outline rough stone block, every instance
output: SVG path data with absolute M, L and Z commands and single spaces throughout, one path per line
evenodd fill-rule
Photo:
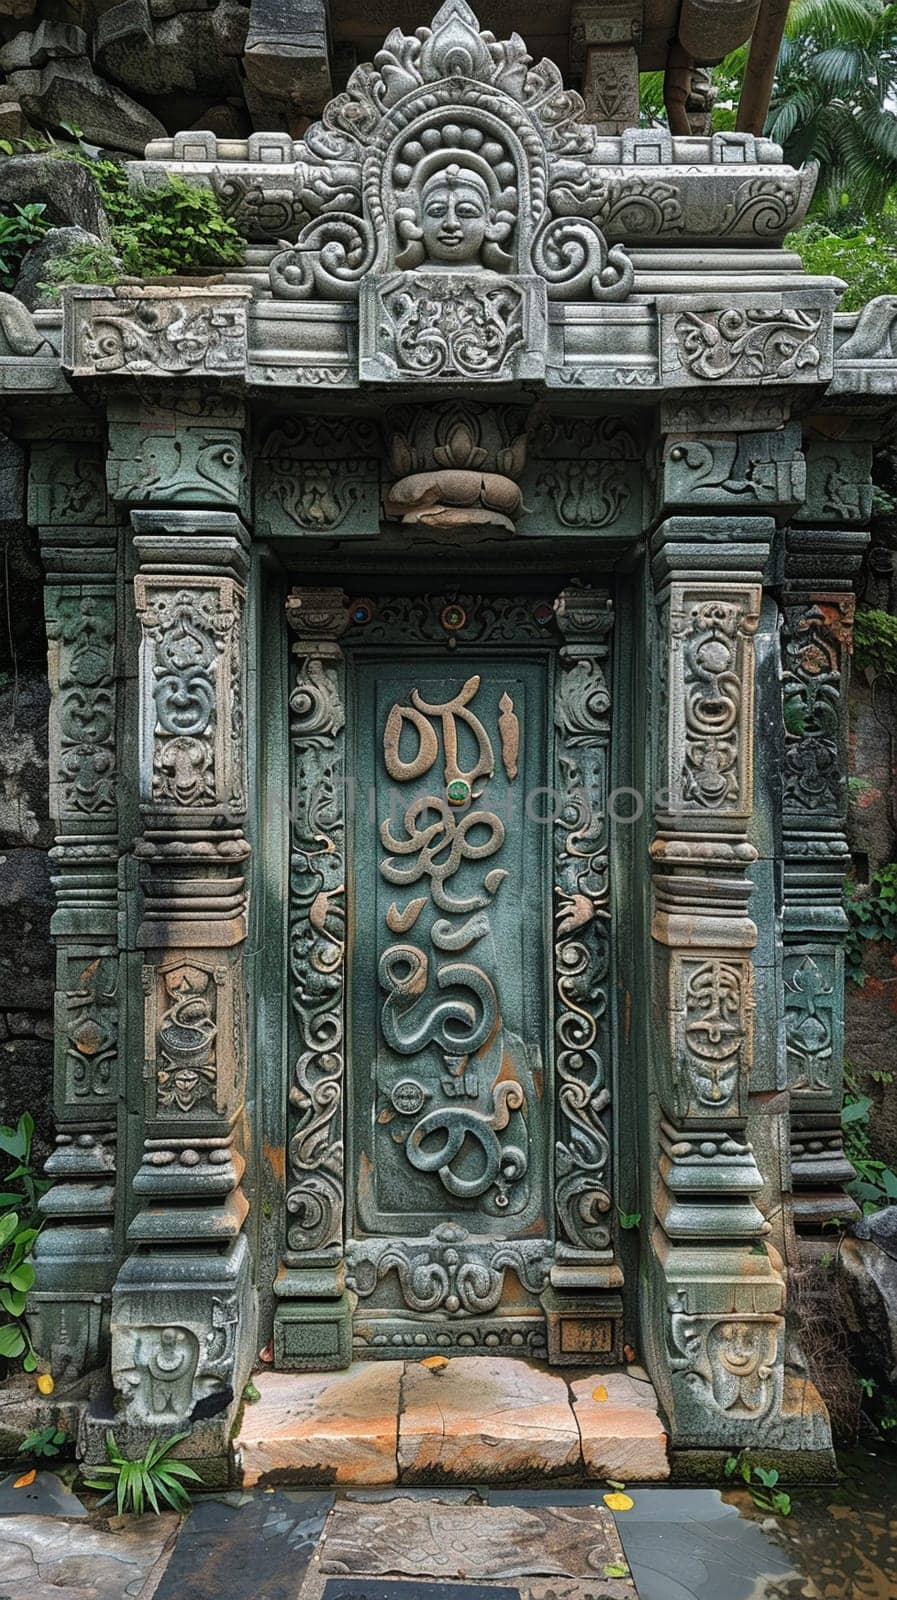
M 513 1358 L 450 1359 L 442 1369 L 416 1363 L 408 1365 L 403 1383 L 398 1458 L 403 1482 L 425 1482 L 448 1475 L 460 1482 L 519 1481 L 576 1473 L 580 1460 L 579 1437 L 564 1378 Z
M 245 1486 L 264 1482 L 273 1474 L 287 1481 L 366 1485 L 389 1484 L 395 1480 L 400 1388 L 402 1362 L 355 1363 L 346 1372 L 335 1374 L 308 1374 L 298 1377 L 283 1373 L 264 1373 L 255 1378 L 261 1399 L 245 1409 L 235 1446 Z
M 588 1477 L 633 1482 L 658 1481 L 668 1478 L 667 1435 L 657 1411 L 656 1395 L 650 1382 L 633 1378 L 628 1372 L 616 1371 L 571 1380 L 574 1413 L 580 1432 L 583 1461 Z

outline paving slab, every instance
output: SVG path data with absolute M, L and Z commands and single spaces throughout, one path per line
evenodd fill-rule
M 275 1490 L 271 1493 L 208 1498 L 198 1501 L 182 1528 L 178 1541 L 155 1595 L 155 1600 L 259 1600 L 294 1600 L 334 1499 L 333 1492 Z
M 402 1413 L 399 1426 L 398 1460 L 402 1483 L 436 1483 L 445 1478 L 471 1484 L 576 1475 L 581 1466 L 579 1435 L 565 1378 L 533 1363 L 502 1358 L 480 1357 L 449 1359 L 441 1369 L 408 1362 L 402 1384 Z
M 173 1513 L 122 1519 L 122 1525 L 107 1529 L 90 1528 L 82 1522 L 44 1516 L 0 1518 L 0 1600 L 94 1600 L 148 1600 L 154 1589 L 154 1580 L 169 1557 L 181 1519 Z
M 324 1533 L 301 1592 L 301 1600 L 321 1600 L 326 1583 L 336 1577 L 423 1579 L 446 1583 L 446 1600 L 450 1600 L 455 1583 L 502 1586 L 511 1583 L 527 1600 L 631 1600 L 636 1597 L 613 1518 L 603 1507 L 497 1507 L 399 1497 L 384 1505 L 338 1501 L 326 1522 Z
M 88 1512 L 82 1502 L 62 1481 L 57 1474 L 46 1470 L 39 1470 L 31 1483 L 15 1487 L 27 1473 L 28 1468 L 24 1467 L 0 1480 L 0 1517 L 27 1515 L 60 1516 L 70 1518 L 87 1518 Z
M 245 1408 L 235 1447 L 244 1485 L 293 1481 L 326 1485 L 383 1485 L 395 1482 L 402 1362 L 357 1362 L 343 1372 L 314 1374 L 260 1373 L 254 1380 L 261 1398 Z
M 570 1384 L 574 1414 L 579 1428 L 583 1462 L 587 1476 L 604 1480 L 611 1479 L 629 1483 L 659 1481 L 669 1477 L 668 1438 L 658 1414 L 655 1392 L 650 1382 L 634 1378 L 626 1371 L 610 1371 L 603 1374 L 572 1379 Z

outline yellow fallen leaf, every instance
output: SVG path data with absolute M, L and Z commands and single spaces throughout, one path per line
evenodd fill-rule
M 34 1482 L 37 1474 L 35 1468 L 18 1477 L 14 1482 L 13 1487 L 16 1489 L 28 1486 Z
M 595 1401 L 602 1402 L 607 1401 L 608 1397 L 608 1392 L 605 1386 L 599 1385 L 593 1390 L 592 1397 Z
M 449 1364 L 449 1358 L 442 1355 L 435 1355 L 422 1359 L 420 1364 L 427 1369 L 433 1372 L 440 1372 Z
M 46 1395 L 52 1394 L 55 1388 L 54 1380 L 50 1374 L 42 1374 L 37 1377 L 36 1384 L 38 1389 L 41 1394 Z
M 633 1508 L 634 1502 L 630 1496 L 621 1492 L 612 1492 L 603 1496 L 604 1504 L 613 1511 L 627 1511 Z

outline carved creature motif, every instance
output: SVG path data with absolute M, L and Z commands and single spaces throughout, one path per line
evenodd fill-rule
M 227 708 L 232 746 L 227 764 L 235 803 L 240 799 L 242 758 L 242 713 L 237 665 L 239 653 L 239 612 L 235 593 L 231 605 L 219 589 L 144 587 L 138 593 L 143 627 L 152 647 L 151 694 L 154 713 L 152 799 L 180 806 L 200 806 L 214 803 L 225 774 L 217 769 L 219 752 L 217 738 L 219 678 L 229 653 L 229 695 Z
M 200 372 L 216 375 L 244 372 L 246 363 L 246 313 L 244 304 L 211 299 L 204 302 L 180 297 L 153 298 L 151 291 L 146 298 L 128 297 L 99 298 L 97 303 L 86 302 L 91 310 L 77 326 L 76 364 L 97 373 L 156 373 L 172 375 Z
M 526 343 L 524 293 L 516 284 L 488 279 L 487 286 L 472 280 L 455 281 L 449 276 L 428 275 L 423 288 L 402 278 L 383 286 L 380 299 L 382 326 L 380 332 L 385 346 L 391 351 L 397 372 L 416 378 L 482 379 L 503 375 L 510 357 Z
M 745 991 L 747 969 L 733 962 L 713 959 L 702 962 L 686 964 L 684 1036 L 685 1048 L 684 1066 L 696 1101 L 702 1106 L 720 1111 L 729 1107 L 736 1095 L 746 1036 L 745 1011 L 748 1001 Z
M 158 1030 L 157 1101 L 159 1108 L 170 1113 L 190 1113 L 203 1106 L 214 1107 L 217 1076 L 215 1045 L 217 1035 L 215 990 L 210 973 L 198 967 L 184 966 L 164 972 L 164 989 L 171 1002 L 161 1017 Z
M 778 1318 L 749 1315 L 720 1318 L 690 1315 L 685 1308 L 684 1293 L 677 1293 L 670 1300 L 670 1332 L 673 1348 L 671 1363 L 674 1372 L 679 1371 L 702 1402 L 728 1418 L 759 1419 L 777 1407 L 781 1399 L 783 1376 L 778 1347 L 782 1324 Z

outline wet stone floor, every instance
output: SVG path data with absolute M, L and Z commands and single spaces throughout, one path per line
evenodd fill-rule
M 603 1505 L 601 1486 L 585 1490 L 393 1489 L 340 1492 L 272 1489 L 201 1496 L 185 1520 L 172 1515 L 102 1521 L 47 1472 L 25 1489 L 14 1489 L 12 1477 L 0 1484 L 0 1600 L 349 1600 L 636 1600 L 894 1600 L 897 1595 L 897 1454 L 859 1452 L 842 1457 L 839 1486 L 795 1491 L 792 1516 L 773 1520 L 756 1511 L 746 1491 L 630 1485 L 631 1509 L 611 1514 Z

